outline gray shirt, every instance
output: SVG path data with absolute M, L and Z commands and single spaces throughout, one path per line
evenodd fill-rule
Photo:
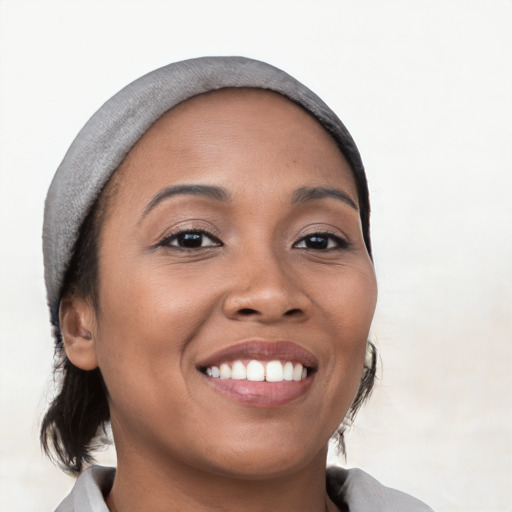
M 420 501 L 402 492 L 383 486 L 376 480 L 366 473 L 359 469 L 345 469 L 337 467 L 328 467 L 327 472 L 327 490 L 331 499 L 338 507 L 341 512 L 433 512 L 431 508 Z M 71 492 L 58 507 L 55 512 L 109 512 L 104 499 L 111 489 L 115 474 L 115 468 L 93 466 L 81 473 L 76 482 Z

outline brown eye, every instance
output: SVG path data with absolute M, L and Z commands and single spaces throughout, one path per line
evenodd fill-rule
M 336 235 L 328 233 L 316 233 L 305 236 L 294 245 L 294 248 L 314 250 L 324 250 L 343 249 L 348 247 L 348 242 L 342 238 Z
M 160 244 L 163 246 L 187 249 L 198 249 L 210 247 L 218 247 L 223 246 L 219 239 L 209 233 L 202 231 L 191 230 L 172 234 L 164 239 Z

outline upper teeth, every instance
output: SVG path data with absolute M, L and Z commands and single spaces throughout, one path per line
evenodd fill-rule
M 285 381 L 299 381 L 307 377 L 307 368 L 300 363 L 293 363 L 289 360 L 283 364 L 281 361 L 277 360 L 270 361 L 265 363 L 257 360 L 251 360 L 246 366 L 242 361 L 238 360 L 233 362 L 231 367 L 228 363 L 223 363 L 218 366 L 211 366 L 206 369 L 206 374 L 211 377 L 223 379 L 258 381 L 278 382 Z

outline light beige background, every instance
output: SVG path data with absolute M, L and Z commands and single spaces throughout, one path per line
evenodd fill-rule
M 440 512 L 503 512 L 512 510 L 512 127 L 512 2 L 505 0 L 236 1 L 61 1 L 0 1 L 0 254 L 0 396 L 0 509 L 12 512 L 52 510 L 73 483 L 41 456 L 38 445 L 38 425 L 52 386 L 50 375 L 52 347 L 45 305 L 40 237 L 44 196 L 52 175 L 77 131 L 100 104 L 133 78 L 171 61 L 206 54 L 240 54 L 267 60 L 295 75 L 323 97 L 348 125 L 358 143 L 367 167 L 373 204 L 373 240 L 380 295 L 373 333 L 383 360 L 377 391 L 349 436 L 347 466 L 360 466 L 385 483 L 420 497 Z

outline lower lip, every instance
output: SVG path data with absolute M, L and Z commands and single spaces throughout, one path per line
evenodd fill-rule
M 314 374 L 300 381 L 267 382 L 267 381 L 256 382 L 244 380 L 225 379 L 215 378 L 204 376 L 213 388 L 229 398 L 242 403 L 255 407 L 262 407 L 269 408 L 282 406 L 290 403 L 305 395 L 312 383 L 314 378 Z

